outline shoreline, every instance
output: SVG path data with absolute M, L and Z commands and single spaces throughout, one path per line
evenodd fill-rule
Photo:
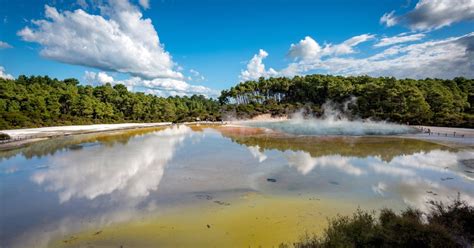
M 0 133 L 6 133 L 14 140 L 0 143 L 0 150 L 9 150 L 19 148 L 43 140 L 66 136 L 106 132 L 158 127 L 172 126 L 174 123 L 170 122 L 159 122 L 157 123 L 131 123 L 109 124 L 76 125 L 18 129 L 4 130 L 0 130 Z M 417 125 L 412 127 L 420 130 L 422 132 L 415 134 L 405 134 L 393 136 L 398 137 L 423 140 L 444 145 L 465 146 L 474 146 L 474 129 L 450 127 L 420 126 Z M 175 123 L 177 124 L 187 125 L 210 124 L 216 125 L 239 126 L 239 121 L 223 121 L 219 122 L 203 121 L 193 122 Z M 431 133 L 426 132 L 429 129 Z
M 143 123 L 131 123 L 109 124 L 76 125 L 62 126 L 58 126 L 35 128 L 14 129 L 6 130 L 0 130 L 0 133 L 7 133 L 13 140 L 0 143 L 0 151 L 19 148 L 35 142 L 60 137 L 75 135 L 120 131 L 137 129 L 148 128 L 153 128 L 171 126 L 176 124 L 187 125 L 197 125 L 201 124 L 208 125 L 224 125 L 230 123 L 228 122 L 196 121 L 198 122 L 171 123 L 173 122 Z
M 7 141 L 3 143 L 0 143 L 0 150 L 9 150 L 19 148 L 29 144 L 48 139 L 66 136 L 96 133 L 115 131 L 128 130 L 144 128 L 171 126 L 172 122 L 162 122 L 158 123 L 131 123 L 109 124 L 78 125 L 45 127 L 37 128 L 14 129 L 8 130 L 0 130 L 0 133 L 6 133 L 11 137 L 12 141 Z

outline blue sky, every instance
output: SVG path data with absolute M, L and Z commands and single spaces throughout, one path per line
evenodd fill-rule
M 474 0 L 368 1 L 292 1 L 288 0 L 272 1 L 253 1 L 209 0 L 205 1 L 161 0 L 0 0 L 2 8 L 0 12 L 0 48 L 0 64 L 3 68 L 2 74 L 15 77 L 22 74 L 31 75 L 46 75 L 59 78 L 75 77 L 84 83 L 98 84 L 107 81 L 126 84 L 130 89 L 163 95 L 200 93 L 212 95 L 241 81 L 259 77 L 304 75 L 314 73 L 408 77 L 433 77 L 450 78 L 456 76 L 473 77 L 473 64 Z M 117 36 L 109 37 L 107 32 L 103 32 L 111 22 L 118 23 Z M 88 18 L 99 17 L 96 24 L 89 26 L 77 18 Z M 50 10 L 62 17 L 55 20 L 46 14 L 45 6 L 49 6 Z M 379 44 L 385 38 L 391 38 L 395 43 Z M 129 30 L 125 26 L 138 20 L 140 22 Z M 156 35 L 159 48 L 155 47 L 153 39 Z M 85 51 L 85 49 L 95 49 L 100 52 Z M 49 30 L 46 22 L 53 23 Z M 75 13 L 81 8 L 84 13 Z M 140 43 L 148 38 L 150 42 Z M 43 20 L 42 24 L 33 21 Z

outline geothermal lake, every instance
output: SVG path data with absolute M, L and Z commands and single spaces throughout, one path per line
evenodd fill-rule
M 272 122 L 268 123 L 248 123 L 243 126 L 176 126 L 71 136 L 41 141 L 19 149 L 0 152 L 0 247 L 171 247 L 194 246 L 239 247 L 278 246 L 281 242 L 293 242 L 306 233 L 320 233 L 327 224 L 327 219 L 340 214 L 350 214 L 358 208 L 376 210 L 385 207 L 400 210 L 408 206 L 426 209 L 428 200 L 447 200 L 455 198 L 459 192 L 464 200 L 474 203 L 474 148 L 470 146 L 448 146 L 400 136 L 400 134 L 415 132 L 411 128 L 383 123 L 354 123 L 347 125 L 328 125 L 324 131 L 317 123 Z

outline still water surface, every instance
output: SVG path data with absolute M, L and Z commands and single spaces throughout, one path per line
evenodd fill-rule
M 474 151 L 472 147 L 454 148 L 419 140 L 396 137 L 356 136 L 298 136 L 251 127 L 190 127 L 182 125 L 158 129 L 149 129 L 74 136 L 43 141 L 20 149 L 0 152 L 0 247 L 102 247 L 249 246 L 272 246 L 293 241 L 306 232 L 319 232 L 326 226 L 328 217 L 351 213 L 359 207 L 363 209 L 378 209 L 385 207 L 400 209 L 410 206 L 426 210 L 428 200 L 443 200 L 454 198 L 459 191 L 464 199 L 474 204 Z

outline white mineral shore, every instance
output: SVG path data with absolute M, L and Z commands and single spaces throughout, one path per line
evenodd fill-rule
M 163 122 L 159 123 L 132 123 L 110 124 L 79 125 L 67 126 L 59 126 L 36 128 L 19 129 L 5 130 L 1 130 L 0 133 L 5 133 L 9 135 L 13 139 L 26 139 L 41 138 L 68 135 L 87 133 L 119 130 L 139 128 L 154 127 L 164 126 L 171 125 L 171 122 Z

